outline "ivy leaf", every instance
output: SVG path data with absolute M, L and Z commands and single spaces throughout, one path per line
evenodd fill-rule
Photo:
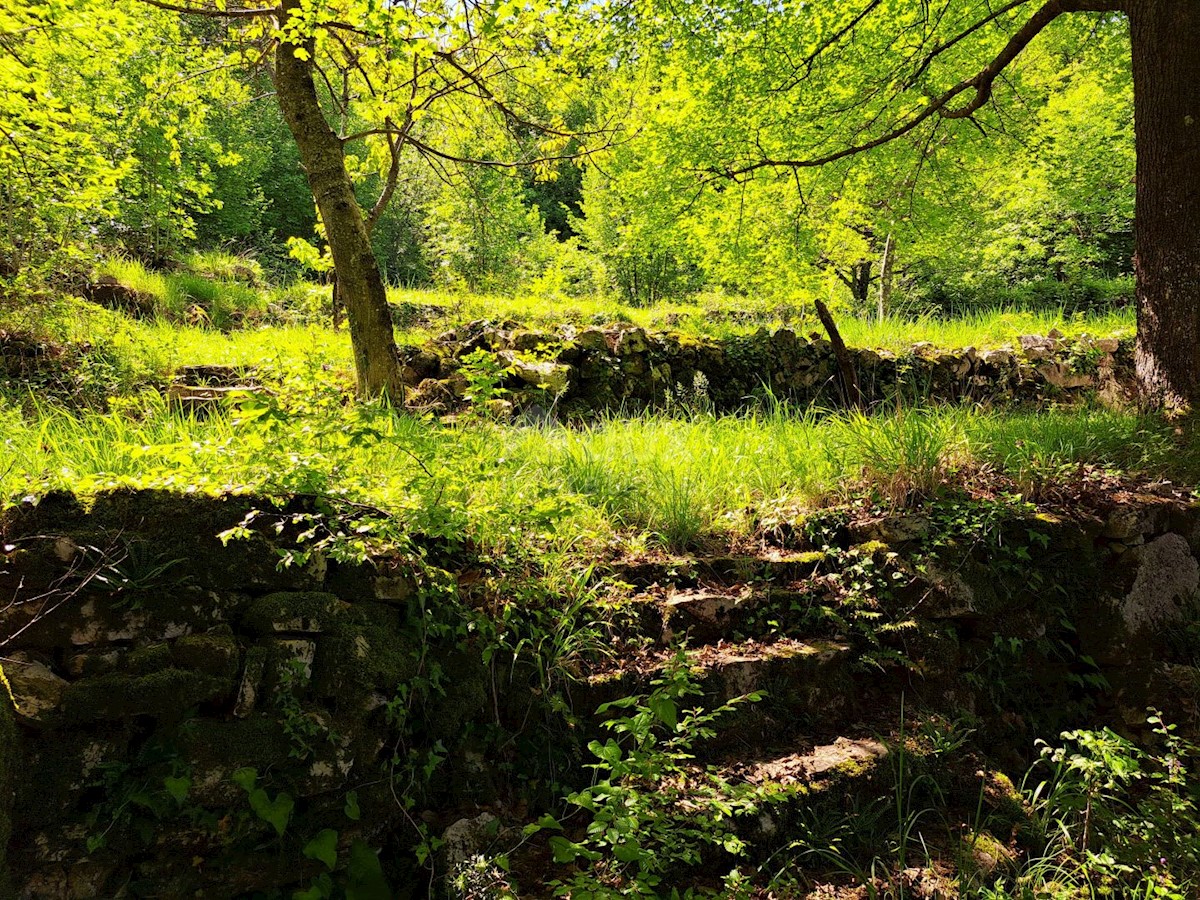
M 331 873 L 335 869 L 337 861 L 337 848 L 338 832 L 332 829 L 327 828 L 322 830 L 306 844 L 302 852 L 305 857 L 322 862 Z
M 251 807 L 258 817 L 272 826 L 281 838 L 284 834 L 294 807 L 294 799 L 286 793 L 281 792 L 274 800 L 269 799 L 268 794 L 262 788 L 253 790 L 250 794 L 249 800 Z
M 356 840 L 350 847 L 347 874 L 349 880 L 345 890 L 347 900 L 393 900 L 393 895 L 385 877 L 377 855 L 370 847 L 360 840 Z
M 175 777 L 169 776 L 164 779 L 164 785 L 169 794 L 177 803 L 182 804 L 185 800 L 192 784 L 191 778 L 185 777 Z
M 354 821 L 358 821 L 361 816 L 361 811 L 356 790 L 347 793 L 345 798 L 344 813 L 348 818 Z
M 233 772 L 231 776 L 232 781 L 248 792 L 253 792 L 257 780 L 258 774 L 256 769 L 252 767 L 243 767 Z

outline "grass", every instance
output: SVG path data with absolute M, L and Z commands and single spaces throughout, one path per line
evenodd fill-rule
M 1195 483 L 1200 460 L 1168 425 L 1130 413 L 1095 410 L 1006 414 L 960 409 L 913 411 L 899 417 L 819 416 L 783 410 L 741 417 L 642 417 L 606 420 L 587 428 L 503 427 L 482 423 L 448 427 L 369 406 L 344 406 L 340 373 L 321 369 L 286 376 L 279 386 L 282 402 L 253 400 L 245 410 L 230 406 L 199 419 L 172 409 L 155 393 L 120 402 L 108 413 L 77 412 L 33 403 L 3 409 L 4 442 L 0 449 L 0 492 L 9 498 L 59 487 L 90 491 L 119 486 L 157 486 L 204 491 L 338 492 L 403 513 L 417 530 L 464 534 L 488 547 L 527 542 L 548 548 L 588 542 L 689 549 L 709 542 L 746 539 L 762 518 L 871 491 L 884 503 L 902 504 L 939 491 L 945 480 L 983 470 L 1004 474 L 1035 493 L 1051 482 L 1071 479 L 1080 465 L 1135 471 Z
M 791 327 L 802 333 L 821 332 L 809 298 L 798 295 L 790 300 L 702 295 L 645 307 L 633 307 L 611 298 L 571 298 L 525 294 L 506 296 L 432 290 L 391 288 L 388 299 L 398 311 L 397 340 L 417 345 L 450 328 L 471 320 L 509 321 L 534 329 L 555 329 L 565 324 L 580 327 L 630 323 L 652 330 L 719 339 L 764 328 Z M 329 287 L 302 281 L 275 287 L 261 285 L 261 270 L 253 261 L 223 253 L 191 253 L 178 273 L 151 272 L 133 259 L 109 258 L 98 271 L 153 299 L 161 317 L 176 325 L 227 330 L 233 327 L 329 322 Z M 1087 332 L 1095 336 L 1132 335 L 1135 324 L 1131 307 L 1072 313 L 1063 308 L 994 307 L 950 318 L 897 316 L 877 322 L 841 312 L 838 325 L 849 345 L 899 351 L 921 341 L 948 348 L 972 346 L 986 348 L 1014 343 L 1021 334 L 1043 334 L 1056 329 L 1071 337 Z
M 808 301 L 797 298 L 793 303 L 738 297 L 704 296 L 688 302 L 669 302 L 650 307 L 633 307 L 609 300 L 556 299 L 526 296 L 507 297 L 392 288 L 388 296 L 393 304 L 423 308 L 432 319 L 426 327 L 407 329 L 407 342 L 418 343 L 427 333 L 435 333 L 459 323 L 479 319 L 515 321 L 529 328 L 553 329 L 565 323 L 583 326 L 629 322 L 654 331 L 676 331 L 686 334 L 716 338 L 752 332 L 760 328 L 790 327 L 802 333 L 823 332 Z M 1054 328 L 1071 337 L 1087 332 L 1094 336 L 1132 335 L 1135 325 L 1132 308 L 1069 314 L 1065 309 L 1034 310 L 994 308 L 947 319 L 930 316 L 868 320 L 842 314 L 838 326 L 849 345 L 899 351 L 921 341 L 948 348 L 964 347 L 991 348 L 1014 343 L 1021 334 L 1046 334 Z

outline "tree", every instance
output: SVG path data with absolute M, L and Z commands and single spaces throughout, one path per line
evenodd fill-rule
M 1193 0 L 1012 0 L 999 4 L 953 0 L 862 0 L 824 4 L 762 4 L 748 0 L 727 7 L 693 10 L 673 4 L 660 18 L 689 70 L 703 69 L 709 84 L 710 131 L 699 121 L 697 168 L 714 177 L 743 180 L 763 171 L 824 167 L 891 144 L 903 144 L 919 156 L 934 151 L 947 126 L 972 127 L 984 132 L 1003 128 L 1004 109 L 996 95 L 1019 93 L 1018 59 L 1043 32 L 1111 33 L 1122 21 L 1128 24 L 1127 59 L 1132 65 L 1137 165 L 1135 228 L 1138 331 L 1136 370 L 1147 403 L 1183 411 L 1200 404 L 1200 4 Z
M 580 137 L 564 127 L 559 109 L 567 101 L 546 87 L 559 82 L 568 63 L 558 51 L 570 45 L 565 7 L 553 7 L 545 0 L 519 4 L 497 0 L 466 0 L 461 5 L 424 0 L 401 4 L 361 0 L 284 0 L 233 5 L 221 0 L 137 0 L 181 15 L 221 20 L 231 24 L 230 47 L 245 63 L 269 68 L 276 100 L 297 146 L 334 263 L 338 296 L 347 313 L 360 395 L 402 400 L 402 387 L 385 285 L 370 235 L 396 191 L 403 152 L 415 151 L 438 169 L 470 164 L 509 168 L 546 166 L 578 154 L 570 144 Z M 457 156 L 438 141 L 458 124 L 476 121 L 483 116 L 540 138 L 521 142 L 524 157 L 475 159 Z M 348 151 L 353 144 L 366 149 L 357 159 L 375 162 L 383 173 L 380 191 L 369 206 L 360 205 Z M 525 111 L 525 99 L 536 97 L 537 116 Z

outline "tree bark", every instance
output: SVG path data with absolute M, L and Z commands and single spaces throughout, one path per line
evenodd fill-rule
M 852 295 L 858 308 L 863 309 L 869 305 L 869 295 L 870 291 L 872 263 L 870 260 L 862 260 L 852 265 L 850 284 Z
M 818 317 L 826 331 L 833 349 L 839 373 L 839 382 L 845 404 L 851 408 L 862 408 L 863 398 L 855 367 L 830 311 L 824 302 L 818 298 L 814 298 L 814 304 Z
M 1135 368 L 1146 404 L 1182 413 L 1200 406 L 1200 3 L 1195 0 L 1131 0 L 1128 7 L 1131 27 L 1137 167 L 1135 227 L 1135 260 L 1138 330 Z
M 882 322 L 890 305 L 890 299 L 892 287 L 892 276 L 894 264 L 894 243 L 893 236 L 890 232 L 886 238 L 880 264 L 880 281 L 877 308 L 877 321 Z
M 274 74 L 278 103 L 296 143 L 322 221 L 334 263 L 337 292 L 346 312 L 355 361 L 359 396 L 387 398 L 398 405 L 403 402 L 403 388 L 385 286 L 370 241 L 368 228 L 346 169 L 342 141 L 331 128 L 321 108 L 313 75 L 313 41 L 292 44 L 282 39 L 277 43 Z M 300 0 L 282 0 L 283 23 L 301 6 Z

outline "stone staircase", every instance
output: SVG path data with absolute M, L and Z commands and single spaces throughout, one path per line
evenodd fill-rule
M 172 381 L 167 388 L 166 395 L 169 404 L 191 415 L 202 415 L 217 409 L 227 398 L 249 391 L 259 391 L 263 389 L 257 378 L 257 372 L 254 367 L 213 365 L 182 366 L 176 370 Z

